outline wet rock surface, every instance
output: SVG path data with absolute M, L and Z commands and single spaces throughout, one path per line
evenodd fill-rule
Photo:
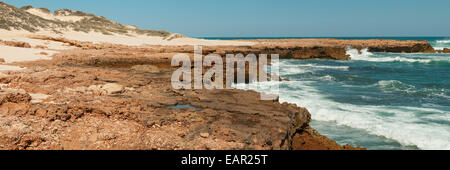
M 64 51 L 53 56 L 53 60 L 16 63 L 27 70 L 5 72 L 5 76 L 0 77 L 4 89 L 22 89 L 24 93 L 0 92 L 0 149 L 143 149 L 147 150 L 162 149 L 253 149 L 267 150 L 274 149 L 354 149 L 342 147 L 316 132 L 312 136 L 309 129 L 310 115 L 308 111 L 295 105 L 273 101 L 261 101 L 258 92 L 232 89 L 226 90 L 176 90 L 171 87 L 170 78 L 175 69 L 169 65 L 174 52 L 161 48 L 143 48 L 119 46 L 115 48 Z M 31 102 L 31 94 L 41 94 L 49 96 L 40 102 Z M 176 107 L 181 105 L 187 105 L 193 107 Z
M 441 50 L 438 50 L 439 53 L 450 53 L 450 49 L 449 48 L 445 48 Z

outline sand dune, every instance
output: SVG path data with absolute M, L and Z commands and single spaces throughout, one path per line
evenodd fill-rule
M 63 37 L 71 40 L 86 41 L 96 43 L 107 43 L 127 45 L 133 46 L 150 45 L 176 46 L 183 45 L 205 45 L 209 46 L 228 45 L 251 45 L 255 43 L 249 42 L 214 40 L 209 40 L 190 38 L 178 38 L 170 40 L 164 37 L 156 36 L 151 36 L 134 34 L 128 35 L 117 34 L 107 35 L 95 32 L 86 33 L 84 32 L 68 31 L 61 34 L 57 34 L 53 32 L 44 30 L 34 33 L 26 31 L 18 30 L 9 31 L 5 30 L 0 30 L 0 40 L 20 42 L 24 42 L 29 44 L 33 47 L 39 46 L 47 48 L 45 49 L 26 48 L 3 46 L 5 45 L 0 45 L 0 58 L 2 58 L 8 63 L 24 61 L 31 61 L 45 59 L 51 59 L 50 56 L 58 52 L 58 50 L 63 50 L 73 48 L 63 43 L 54 41 L 41 40 L 30 38 L 35 35 L 42 35 L 52 37 Z M 0 71 L 10 70 L 14 70 L 18 68 L 12 66 L 0 65 Z M 47 53 L 49 55 L 42 55 L 41 52 Z

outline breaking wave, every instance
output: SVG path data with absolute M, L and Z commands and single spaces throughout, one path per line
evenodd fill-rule
M 436 43 L 450 43 L 450 40 L 437 40 Z
M 450 58 L 448 57 L 443 58 L 438 57 L 428 58 L 416 58 L 405 56 L 406 55 L 400 56 L 378 56 L 374 55 L 374 53 L 369 52 L 367 48 L 363 49 L 360 52 L 356 49 L 349 47 L 347 47 L 346 52 L 346 54 L 350 56 L 352 60 L 368 61 L 375 62 L 400 62 L 421 63 L 428 63 L 436 61 L 437 62 L 443 61 L 445 62 L 449 62 Z
M 378 82 L 378 86 L 384 91 L 410 91 L 414 89 L 415 87 L 415 86 L 407 84 L 397 80 L 383 80 Z
M 445 48 L 450 48 L 450 40 L 448 39 L 444 39 L 446 40 L 437 40 L 433 42 L 431 42 L 432 45 L 435 50 L 443 50 Z
M 372 53 L 365 49 L 359 51 L 348 47 L 347 52 L 355 60 L 368 61 L 370 62 L 357 62 L 325 60 L 310 60 L 306 61 L 296 60 L 281 60 L 276 64 L 280 69 L 281 76 L 286 76 L 292 81 L 276 82 L 266 82 L 249 84 L 237 88 L 255 90 L 260 92 L 273 93 L 278 89 L 280 96 L 280 102 L 287 102 L 296 104 L 301 107 L 306 107 L 310 112 L 314 121 L 329 122 L 334 124 L 364 131 L 365 133 L 382 137 L 392 140 L 405 148 L 434 149 L 450 149 L 450 115 L 448 111 L 449 101 L 449 92 L 446 84 L 432 79 L 422 83 L 415 83 L 407 77 L 399 77 L 395 74 L 390 75 L 380 72 L 379 68 L 403 66 L 397 68 L 408 69 L 421 69 L 425 68 L 439 70 L 443 73 L 445 79 L 445 68 L 450 65 L 421 64 L 416 66 L 412 66 L 405 62 L 421 62 L 448 61 L 449 57 L 443 54 L 406 54 Z M 356 137 L 339 141 L 345 144 L 349 141 L 358 141 L 372 149 L 383 149 L 393 145 L 374 146 L 373 141 L 368 143 Z M 377 67 L 366 69 L 372 62 L 379 62 Z M 390 57 L 394 55 L 401 55 L 402 57 Z M 391 61 L 396 63 L 382 63 Z M 278 85 L 279 88 L 271 88 Z
M 308 67 L 313 68 L 326 69 L 330 69 L 345 70 L 349 70 L 350 67 L 348 66 L 330 66 L 324 65 L 308 64 L 300 64 L 296 66 L 301 67 Z
M 280 102 L 287 102 L 297 104 L 298 106 L 305 107 L 309 110 L 314 120 L 323 121 L 328 121 L 336 122 L 336 124 L 364 130 L 371 134 L 381 136 L 395 140 L 405 146 L 416 146 L 422 149 L 450 149 L 450 133 L 448 133 L 448 126 L 440 124 L 435 124 L 431 125 L 424 123 L 415 123 L 418 122 L 423 122 L 423 119 L 435 119 L 439 120 L 450 121 L 450 117 L 443 111 L 429 108 L 409 107 L 373 106 L 363 106 L 333 101 L 322 94 L 314 86 L 313 81 L 291 81 L 289 82 L 273 82 L 257 83 L 249 85 L 246 89 L 250 89 L 267 93 L 274 93 L 272 86 L 280 85 Z M 381 81 L 379 84 L 384 87 L 395 86 L 408 86 L 396 81 Z M 432 112 L 436 114 L 425 114 L 421 117 L 412 116 L 416 113 L 422 113 L 424 112 Z

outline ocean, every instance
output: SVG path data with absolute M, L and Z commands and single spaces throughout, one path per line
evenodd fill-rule
M 398 53 L 372 53 L 364 49 L 360 55 L 355 49 L 348 48 L 347 53 L 352 57 L 352 61 L 320 60 L 305 60 L 283 59 L 278 63 L 281 77 L 291 81 L 255 83 L 248 85 L 236 85 L 243 89 L 250 89 L 262 92 L 271 92 L 274 85 L 279 85 L 280 102 L 289 102 L 308 109 L 311 113 L 313 119 L 311 126 L 324 135 L 336 141 L 340 144 L 347 144 L 364 147 L 370 150 L 413 150 L 450 149 L 450 54 L 432 54 L 414 53 L 410 54 Z M 434 48 L 439 49 L 450 47 L 450 38 L 442 37 L 341 37 L 341 39 L 387 39 L 410 40 L 428 40 Z M 210 39 L 256 39 L 265 37 L 252 37 L 250 38 L 207 38 Z

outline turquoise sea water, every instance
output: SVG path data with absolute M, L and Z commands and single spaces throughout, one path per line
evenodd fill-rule
M 361 54 L 349 47 L 346 52 L 352 57 L 352 61 L 316 60 L 280 60 L 278 64 L 280 68 L 280 75 L 284 78 L 289 78 L 290 82 L 274 82 L 258 83 L 239 87 L 265 92 L 271 92 L 274 85 L 280 85 L 280 101 L 294 103 L 300 106 L 308 108 L 312 115 L 313 121 L 311 125 L 321 133 L 335 140 L 341 144 L 350 144 L 376 150 L 407 149 L 450 149 L 450 54 L 425 54 L 371 53 L 364 49 Z M 384 38 L 395 39 L 427 40 L 436 48 L 450 47 L 450 38 L 442 37 L 380 37 Z M 372 39 L 370 37 L 356 39 Z

